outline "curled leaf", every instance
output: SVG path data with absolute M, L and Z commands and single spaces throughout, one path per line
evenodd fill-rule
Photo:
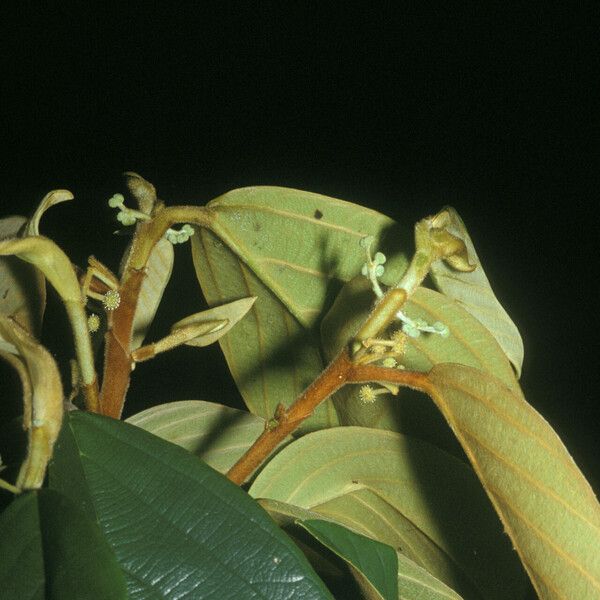
M 141 346 L 152 323 L 166 287 L 171 276 L 174 260 L 174 254 L 173 245 L 165 239 L 161 239 L 154 247 L 150 255 L 145 271 L 145 277 L 139 295 L 133 322 L 132 339 L 130 349 L 135 350 Z
M 39 235 L 39 222 L 45 211 L 51 207 L 62 202 L 73 200 L 74 198 L 73 194 L 67 190 L 55 190 L 48 193 L 42 200 L 31 218 L 28 222 L 24 232 L 24 236 L 35 236 Z
M 524 352 L 522 339 L 517 328 L 495 296 L 475 250 L 475 248 L 463 222 L 454 208 L 448 206 L 443 212 L 447 214 L 445 226 L 447 231 L 464 241 L 468 253 L 469 261 L 477 264 L 478 268 L 471 272 L 458 272 L 440 260 L 433 263 L 431 270 L 432 279 L 439 290 L 449 297 L 454 299 L 483 324 L 496 339 L 509 359 L 516 371 L 520 376 Z
M 148 215 L 150 215 L 157 201 L 156 189 L 153 185 L 138 174 L 134 172 L 125 172 L 124 174 L 127 186 L 129 190 L 136 200 L 140 211 Z
M 28 431 L 29 439 L 27 456 L 20 470 L 16 486 L 23 489 L 39 489 L 43 482 L 46 468 L 61 427 L 63 412 L 63 394 L 61 381 L 57 366 L 50 353 L 23 328 L 13 320 L 0 316 L 0 335 L 17 349 L 19 356 L 8 360 L 16 369 L 21 379 L 23 387 L 24 415 L 24 426 Z
M 38 270 L 13 256 L 0 256 L 0 315 L 12 317 L 24 327 L 35 335 L 39 335 L 45 303 L 46 294 L 44 277 Z M 19 237 L 26 224 L 26 217 L 18 216 L 12 216 L 0 220 L 0 241 Z

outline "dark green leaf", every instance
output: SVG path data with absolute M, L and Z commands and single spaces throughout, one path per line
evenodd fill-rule
M 8 599 L 31 600 L 45 600 L 43 552 L 36 492 L 29 492 L 16 497 L 0 517 L 0 589 L 3 596 Z
M 113 552 L 104 539 L 96 523 L 90 519 L 66 497 L 52 490 L 42 490 L 28 493 L 15 499 L 0 519 L 0 553 L 3 559 L 0 563 L 0 582 L 3 598 L 62 600 L 68 599 L 87 600 L 124 600 L 128 599 L 124 577 Z
M 246 598 L 285 599 L 319 599 L 331 597 L 300 551 L 247 494 L 215 471 L 184 450 L 129 424 L 93 415 L 71 412 L 60 438 L 51 473 L 51 486 L 71 495 L 96 518 L 125 575 L 131 598 L 207 599 L 222 600 Z
M 327 521 L 311 519 L 297 522 L 328 548 L 349 563 L 362 574 L 379 593 L 384 600 L 398 600 L 398 584 L 397 580 L 398 562 L 395 550 L 387 545 L 351 531 L 343 526 Z

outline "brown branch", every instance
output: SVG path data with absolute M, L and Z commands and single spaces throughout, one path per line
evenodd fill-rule
M 135 364 L 130 351 L 133 323 L 139 295 L 146 273 L 146 266 L 153 248 L 168 228 L 177 223 L 186 222 L 206 227 L 210 227 L 210 210 L 205 207 L 180 206 L 159 209 L 153 219 L 138 224 L 134 240 L 121 281 L 119 292 L 121 299 L 120 306 L 113 312 L 109 330 L 105 336 L 105 356 L 100 405 L 102 414 L 116 418 L 120 418 L 123 408 L 132 370 Z
M 248 450 L 228 472 L 227 477 L 240 486 L 271 453 L 277 446 L 307 418 L 311 416 L 316 407 L 330 395 L 344 385 L 349 372 L 353 366 L 345 349 L 337 356 L 319 376 L 296 400 L 289 408 L 279 411 L 276 416 L 277 424 L 272 428 L 266 428 L 265 430 Z
M 414 389 L 427 392 L 430 388 L 426 373 L 416 372 L 352 363 L 346 349 L 337 356 L 321 374 L 288 409 L 279 410 L 276 416 L 277 423 L 274 427 L 266 429 L 246 452 L 228 472 L 227 477 L 233 482 L 240 485 L 267 459 L 276 447 L 306 419 L 311 416 L 318 405 L 345 384 L 378 381 L 393 383 Z

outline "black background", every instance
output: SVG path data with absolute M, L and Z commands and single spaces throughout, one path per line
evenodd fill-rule
M 78 201 L 52 209 L 41 225 L 81 265 L 91 253 L 115 270 L 126 240 L 111 235 L 116 223 L 105 199 L 123 189 L 120 172 L 133 169 L 152 181 L 167 204 L 203 203 L 224 192 L 244 185 L 273 184 L 310 190 L 372 207 L 409 224 L 449 203 L 456 207 L 468 226 L 495 291 L 523 333 L 526 351 L 522 383 L 529 401 L 551 422 L 597 490 L 600 478 L 597 444 L 598 332 L 597 301 L 597 146 L 593 137 L 597 107 L 598 52 L 590 15 L 533 6 L 508 13 L 491 7 L 466 9 L 443 3 L 415 11 L 397 3 L 394 10 L 373 6 L 356 10 L 345 3 L 274 8 L 264 3 L 172 3 L 161 11 L 150 3 L 56 6 L 38 3 L 3 9 L 0 116 L 2 213 L 30 214 L 46 191 L 63 187 L 73 191 Z M 218 368 L 201 369 L 201 360 L 222 362 L 218 350 L 188 350 L 157 362 L 172 378 L 138 367 L 128 411 L 170 399 L 197 398 L 233 404 L 240 398 Z M 201 307 L 187 252 L 178 252 L 177 273 L 161 311 L 171 321 Z M 55 353 L 68 355 L 68 343 L 58 337 L 62 309 L 51 302 L 46 338 Z M 193 370 L 193 377 L 178 376 L 181 361 Z

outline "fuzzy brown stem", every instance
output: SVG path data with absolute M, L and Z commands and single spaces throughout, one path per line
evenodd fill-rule
M 344 385 L 349 372 L 353 366 L 345 349 L 329 365 L 289 408 L 279 411 L 276 416 L 277 424 L 272 428 L 267 428 L 248 450 L 228 472 L 227 477 L 233 482 L 241 485 L 286 437 L 292 432 L 306 419 L 311 416 L 316 407 L 328 397 Z

